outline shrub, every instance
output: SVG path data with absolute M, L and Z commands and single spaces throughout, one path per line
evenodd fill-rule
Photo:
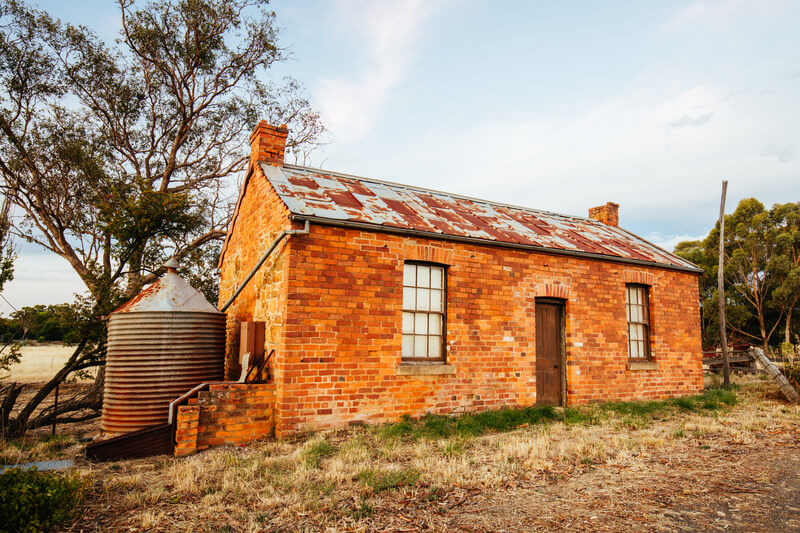
M 784 374 L 789 382 L 800 392 L 800 358 L 791 360 L 784 363 L 783 370 Z
M 57 524 L 72 517 L 83 497 L 85 489 L 85 482 L 75 476 L 48 472 L 40 472 L 34 469 L 27 470 L 14 468 L 0 474 L 0 532 L 29 532 L 48 531 Z

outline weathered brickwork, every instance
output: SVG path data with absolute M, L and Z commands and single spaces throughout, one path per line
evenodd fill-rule
M 568 404 L 694 394 L 702 389 L 702 377 L 697 275 L 615 263 L 313 225 L 310 235 L 291 240 L 282 380 L 283 393 L 276 404 L 278 435 L 306 428 L 338 426 L 357 420 L 381 421 L 428 412 L 446 413 L 535 403 L 535 298 L 541 296 L 565 298 Z M 455 375 L 407 376 L 396 374 L 401 361 L 402 268 L 404 260 L 425 260 L 447 264 L 447 363 L 456 367 Z M 625 282 L 650 282 L 652 356 L 658 369 L 630 370 L 628 363 Z
M 277 350 L 273 363 L 275 432 L 279 436 L 306 429 L 340 426 L 359 421 L 379 422 L 428 412 L 448 413 L 536 403 L 536 353 L 535 302 L 537 297 L 559 298 L 565 301 L 565 331 L 567 404 L 687 395 L 703 390 L 698 283 L 696 274 L 629 264 L 311 224 L 311 234 L 291 236 L 279 247 L 228 311 L 227 376 L 237 376 L 236 338 L 241 320 L 266 322 L 266 352 Z M 402 273 L 404 260 L 427 261 L 447 265 L 446 331 L 446 370 L 434 375 L 410 375 L 401 367 Z M 254 165 L 239 203 L 221 265 L 220 302 L 225 302 L 280 232 L 302 224 L 290 222 L 289 212 L 258 166 Z M 649 285 L 652 365 L 631 365 L 628 358 L 625 283 Z M 617 205 L 608 203 L 591 215 L 617 225 Z M 266 146 L 271 146 L 284 130 L 272 129 Z M 204 440 L 202 410 L 197 441 Z M 272 153 L 255 145 L 254 152 Z
M 259 166 L 255 165 L 251 169 L 252 175 L 246 183 L 246 190 L 238 202 L 232 231 L 228 237 L 220 273 L 220 305 L 225 303 L 279 234 L 290 227 L 287 208 L 275 193 Z M 278 353 L 283 353 L 283 324 L 286 314 L 286 258 L 284 241 L 271 255 L 252 280 L 227 311 L 225 375 L 227 379 L 237 379 L 239 375 L 238 353 L 236 349 L 239 331 L 238 322 L 258 320 L 266 322 L 265 341 L 269 349 L 275 348 Z
M 619 205 L 612 202 L 608 202 L 602 206 L 594 207 L 589 209 L 589 217 L 600 221 L 612 226 L 619 226 L 619 214 L 618 216 Z
M 197 440 L 199 425 L 200 408 L 196 405 L 185 405 L 179 407 L 176 420 L 175 441 L 174 455 L 179 456 L 189 455 L 197 452 Z
M 182 456 L 206 449 L 212 446 L 244 444 L 272 434 L 274 427 L 273 407 L 274 403 L 274 384 L 255 384 L 221 383 L 210 385 L 209 390 L 200 392 L 196 398 L 190 399 L 189 405 L 179 406 L 177 415 L 175 455 Z

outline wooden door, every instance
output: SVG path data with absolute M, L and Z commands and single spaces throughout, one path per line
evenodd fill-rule
M 562 404 L 562 322 L 563 304 L 537 301 L 535 307 L 536 341 L 536 388 L 537 406 L 548 405 L 557 406 Z

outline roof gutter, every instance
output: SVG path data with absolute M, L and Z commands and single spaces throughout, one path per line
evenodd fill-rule
M 652 267 L 697 274 L 702 274 L 702 269 L 695 267 L 672 265 L 650 261 L 578 251 L 557 249 L 533 245 L 495 241 L 471 237 L 435 233 L 406 228 L 385 226 L 381 225 L 305 215 L 291 214 L 290 219 L 294 221 L 307 222 L 324 225 L 402 235 L 472 244 L 482 246 L 487 246 L 516 249 L 555 255 L 571 256 L 589 259 Z

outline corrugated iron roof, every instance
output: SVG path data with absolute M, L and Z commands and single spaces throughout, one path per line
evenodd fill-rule
M 158 280 L 144 289 L 137 295 L 115 310 L 113 313 L 123 313 L 163 311 L 220 313 L 212 304 L 208 302 L 202 294 L 195 289 L 176 272 L 169 268 Z
M 337 221 L 367 224 L 385 228 L 401 228 L 443 237 L 447 236 L 479 239 L 498 244 L 524 245 L 544 249 L 612 257 L 637 262 L 649 262 L 696 271 L 695 265 L 621 228 L 607 225 L 594 219 L 560 214 L 504 204 L 410 186 L 293 165 L 279 167 L 262 164 L 262 170 L 292 214 Z

